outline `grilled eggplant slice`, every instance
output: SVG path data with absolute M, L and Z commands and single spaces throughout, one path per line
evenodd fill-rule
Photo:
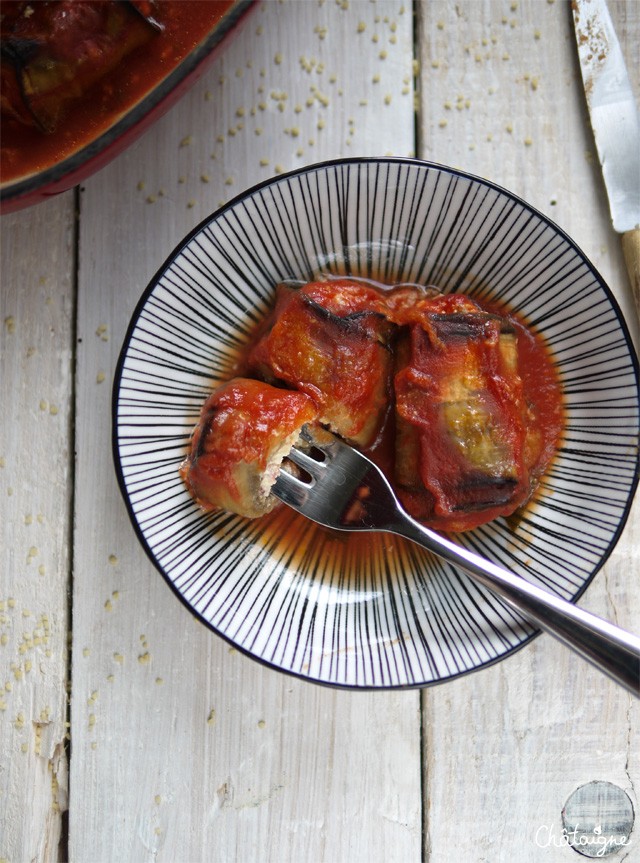
M 392 361 L 389 345 L 394 328 L 384 313 L 384 306 L 380 293 L 367 286 L 346 280 L 310 283 L 297 290 L 282 285 L 278 291 L 276 307 L 264 333 L 249 355 L 249 371 L 270 381 L 280 382 L 307 394 L 317 404 L 321 422 L 352 443 L 365 448 L 372 445 L 382 426 L 388 410 Z
M 190 452 L 181 467 L 181 475 L 194 498 L 206 510 L 221 508 L 251 518 L 267 514 L 278 502 L 270 494 L 270 488 L 275 481 L 284 459 L 298 439 L 302 425 L 316 421 L 317 412 L 312 401 L 302 393 L 278 389 L 264 382 L 235 377 L 214 391 L 205 403 L 192 438 Z

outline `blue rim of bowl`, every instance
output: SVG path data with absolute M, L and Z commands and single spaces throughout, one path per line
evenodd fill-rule
M 235 5 L 228 10 L 204 39 L 190 51 L 177 67 L 120 118 L 117 122 L 88 144 L 55 165 L 30 175 L 25 179 L 10 183 L 0 188 L 0 204 L 8 205 L 42 189 L 43 198 L 47 196 L 46 188 L 64 180 L 65 176 L 72 174 L 102 154 L 123 135 L 133 128 L 150 113 L 156 110 L 178 85 L 196 71 L 198 67 L 222 41 L 254 2 L 254 0 L 236 0 Z
M 539 218 L 565 240 L 593 274 L 606 294 L 623 333 L 633 366 L 637 397 L 640 403 L 640 366 L 627 324 L 617 301 L 610 288 L 585 254 L 562 228 L 518 195 L 491 181 L 470 173 L 435 162 L 407 157 L 352 157 L 326 160 L 280 174 L 249 187 L 199 222 L 173 250 L 151 278 L 134 309 L 122 345 L 115 371 L 112 392 L 112 455 L 118 483 L 135 533 L 150 560 L 188 611 L 211 631 L 249 658 L 270 669 L 307 682 L 334 689 L 353 691 L 391 691 L 425 689 L 458 679 L 494 665 L 512 656 L 541 634 L 542 630 L 537 629 L 500 655 L 466 669 L 429 681 L 405 684 L 373 685 L 356 685 L 319 679 L 286 668 L 271 662 L 251 652 L 215 627 L 189 603 L 164 570 L 151 549 L 137 521 L 128 493 L 120 459 L 118 440 L 118 405 L 123 368 L 132 336 L 148 299 L 155 289 L 160 277 L 190 243 L 208 224 L 241 201 L 265 188 L 294 177 L 341 165 L 376 164 L 405 164 L 435 170 L 481 184 L 506 196 Z M 635 477 L 631 484 L 627 501 L 616 530 L 606 550 L 591 573 L 570 601 L 575 604 L 579 600 L 610 556 L 618 542 L 628 519 L 640 479 L 640 448 L 636 448 Z

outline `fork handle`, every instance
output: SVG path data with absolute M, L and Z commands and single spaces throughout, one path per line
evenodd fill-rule
M 511 606 L 541 628 L 561 641 L 636 696 L 640 698 L 640 638 L 589 612 L 584 610 L 477 555 L 473 552 L 423 526 L 403 512 L 405 518 L 387 529 L 413 541 L 467 572 L 476 580 L 497 594 Z

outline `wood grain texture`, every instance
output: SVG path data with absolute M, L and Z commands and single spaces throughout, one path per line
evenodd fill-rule
M 505 662 L 423 694 L 425 818 L 425 857 L 432 863 L 444 863 L 455 859 L 482 861 L 565 861 L 575 853 L 562 844 L 561 809 L 576 787 L 595 778 L 614 782 L 628 793 L 636 808 L 640 766 L 638 758 L 638 703 L 545 635 Z M 583 97 L 568 3 L 437 2 L 419 5 L 420 57 L 421 155 L 479 174 L 525 198 L 568 232 L 602 273 L 623 310 L 630 330 L 637 341 L 637 320 L 618 236 L 613 232 Z M 640 605 L 637 588 L 640 505 L 636 502 L 619 544 L 580 604 L 637 632 L 640 624 Z M 637 4 L 611 3 L 612 14 L 637 85 L 639 16 Z M 629 848 L 620 851 L 615 859 L 632 859 L 640 837 L 637 825 Z
M 0 857 L 12 861 L 56 861 L 67 799 L 67 667 L 69 551 L 71 492 L 72 365 L 74 316 L 73 277 L 74 254 L 73 245 L 74 205 L 72 192 L 35 209 L 3 217 L 1 226 L 2 278 L 0 297 L 0 403 L 2 407 L 2 432 L 0 442 L 0 752 Z
M 260 4 L 224 48 L 211 72 L 141 142 L 85 185 L 82 193 L 79 271 L 77 469 L 74 595 L 70 852 L 72 861 L 205 861 L 389 860 L 418 861 L 421 854 L 420 730 L 418 693 L 350 693 L 323 689 L 277 674 L 245 658 L 194 620 L 149 563 L 135 537 L 117 489 L 110 452 L 110 391 L 99 379 L 111 380 L 127 324 L 144 286 L 177 242 L 218 205 L 275 173 L 342 154 L 410 153 L 413 147 L 412 19 L 399 3 L 268 3 Z

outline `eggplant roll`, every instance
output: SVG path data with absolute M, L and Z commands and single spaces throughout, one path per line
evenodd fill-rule
M 395 383 L 396 408 L 395 479 L 401 499 L 413 516 L 437 528 L 454 531 L 465 530 L 499 516 L 510 514 L 527 500 L 532 490 L 529 468 L 531 446 L 528 437 L 529 414 L 518 369 L 517 337 L 508 320 L 478 309 L 439 311 L 437 302 L 403 333 L 397 352 Z
M 5 4 L 0 29 L 0 52 L 2 63 L 2 86 L 0 90 L 0 108 L 2 113 L 26 125 L 47 133 L 55 131 L 70 105 L 86 94 L 97 81 L 107 77 L 127 55 L 144 45 L 157 32 L 157 25 L 141 14 L 134 3 L 110 3 L 85 0 L 62 0 L 56 3 L 19 3 Z
M 249 356 L 249 371 L 271 381 L 281 382 L 308 395 L 318 405 L 319 421 L 350 442 L 365 448 L 372 445 L 383 424 L 389 403 L 392 362 L 390 343 L 393 326 L 385 314 L 380 292 L 354 281 L 338 281 L 310 283 L 298 289 L 280 286 L 274 312 Z

